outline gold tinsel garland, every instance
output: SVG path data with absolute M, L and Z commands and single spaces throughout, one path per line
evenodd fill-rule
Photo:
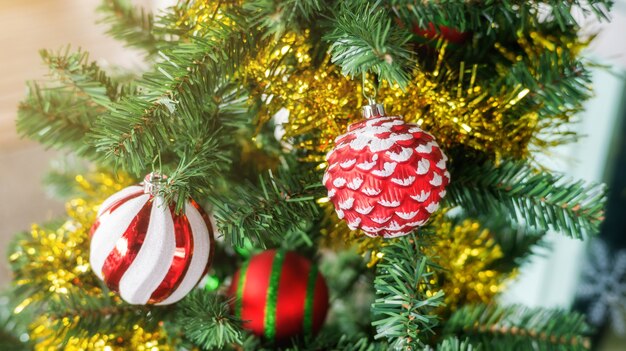
M 437 312 L 441 315 L 447 315 L 463 304 L 472 303 L 490 303 L 496 295 L 503 291 L 506 286 L 506 282 L 516 276 L 517 271 L 503 272 L 490 268 L 492 264 L 503 257 L 502 249 L 488 229 L 482 227 L 478 221 L 467 219 L 458 223 L 448 218 L 443 214 L 438 214 L 432 220 L 430 226 L 434 231 L 434 235 L 429 236 L 427 244 L 422 247 L 424 254 L 432 258 L 435 264 L 440 267 L 433 276 L 432 285 L 437 287 L 444 291 L 446 305 Z M 321 245 L 337 249 L 342 248 L 352 247 L 368 261 L 367 267 L 374 267 L 384 256 L 381 249 L 396 239 L 371 238 L 359 232 L 350 230 L 344 222 L 335 218 L 333 206 L 323 202 L 322 207 L 324 211 L 325 219 L 322 225 L 322 238 Z
M 540 116 L 541 104 L 525 103 L 534 93 L 522 85 L 506 86 L 496 93 L 477 78 L 478 65 L 465 66 L 462 61 L 459 67 L 446 67 L 446 44 L 439 48 L 435 67 L 429 70 L 419 65 L 414 69 L 412 81 L 404 91 L 383 81 L 378 90 L 378 100 L 384 103 L 389 113 L 403 115 L 408 122 L 416 123 L 437 137 L 439 144 L 446 149 L 459 145 L 483 152 L 498 160 L 504 157 L 528 157 L 531 150 L 548 147 L 567 140 L 567 132 L 555 128 L 570 120 L 575 109 L 565 106 L 554 116 Z M 285 131 L 284 138 L 298 148 L 306 151 L 306 160 L 322 162 L 324 156 L 332 147 L 334 138 L 345 132 L 348 124 L 360 119 L 359 109 L 363 102 L 361 82 L 342 75 L 339 67 L 331 63 L 328 55 L 319 63 L 314 63 L 310 53 L 313 47 L 309 42 L 309 33 L 300 34 L 288 33 L 260 53 L 244 67 L 244 76 L 256 83 L 258 89 L 252 96 L 263 95 L 264 106 L 259 115 L 258 124 L 266 123 L 281 108 L 289 110 L 289 121 L 283 124 Z M 544 50 L 558 52 L 563 45 L 576 53 L 588 42 L 531 33 L 529 37 L 518 36 L 518 44 L 525 50 L 530 69 Z M 506 67 L 499 67 L 500 74 L 507 74 Z M 510 54 L 503 51 L 502 56 L 509 59 Z M 512 64 L 521 59 L 513 56 Z M 546 129 L 551 132 L 542 134 Z
M 501 272 L 489 267 L 503 257 L 502 249 L 488 229 L 482 228 L 479 222 L 467 219 L 457 223 L 444 218 L 438 218 L 434 225 L 435 233 L 432 243 L 423 248 L 425 254 L 433 259 L 434 263 L 441 267 L 434 276 L 432 283 L 442 289 L 445 293 L 445 301 L 446 305 L 443 309 L 448 312 L 455 311 L 460 305 L 475 303 L 490 303 L 496 295 L 504 290 L 507 281 L 516 275 L 516 271 L 510 272 Z
M 59 226 L 50 228 L 34 225 L 29 235 L 20 238 L 9 258 L 14 269 L 15 285 L 36 290 L 16 306 L 14 313 L 27 313 L 29 308 L 39 306 L 58 296 L 80 292 L 94 297 L 103 296 L 99 281 L 89 268 L 89 230 L 95 218 L 99 204 L 110 195 L 133 183 L 132 179 L 124 175 L 114 176 L 105 172 L 97 172 L 84 175 L 75 176 L 77 185 L 84 197 L 71 200 L 66 205 L 68 219 Z M 75 351 L 83 350 L 106 351 L 139 350 L 170 350 L 163 330 L 148 331 L 137 325 L 132 326 L 120 325 L 113 333 L 103 334 L 99 333 L 85 337 L 69 337 L 64 350 Z M 60 342 L 66 335 L 67 329 L 59 328 L 59 323 L 68 328 L 76 321 L 65 318 L 59 319 L 50 318 L 45 312 L 30 325 L 30 339 L 36 341 L 35 350 L 57 350 Z M 112 300 L 117 298 L 111 295 Z M 63 331 L 58 334 L 57 330 Z
M 157 331 L 149 332 L 138 325 L 134 325 L 130 328 L 125 325 L 120 325 L 115 333 L 105 334 L 96 333 L 95 335 L 83 338 L 79 338 L 73 337 L 69 338 L 64 346 L 63 350 L 68 351 L 125 351 L 130 350 L 153 351 L 167 351 L 172 350 L 168 343 L 166 334 L 162 331 Z M 44 315 L 34 323 L 36 326 L 32 328 L 31 337 L 36 336 L 39 340 L 35 348 L 36 351 L 59 350 L 59 335 L 51 328 L 47 319 Z
M 528 35 L 518 33 L 517 44 L 524 53 L 523 57 L 507 50 L 505 45 L 495 42 L 494 47 L 506 63 L 495 66 L 498 77 L 486 82 L 477 78 L 478 65 L 470 65 L 460 62 L 458 67 L 447 67 L 446 43 L 433 52 L 437 55 L 434 66 L 428 69 L 420 65 L 415 66 L 412 80 L 405 90 L 382 82 L 378 89 L 378 100 L 385 104 L 389 113 L 403 115 L 408 122 L 416 123 L 437 137 L 439 143 L 445 150 L 460 145 L 485 153 L 497 160 L 506 157 L 524 158 L 531 156 L 531 152 L 571 140 L 571 134 L 559 127 L 571 120 L 575 108 L 563 106 L 552 116 L 539 115 L 544 106 L 527 101 L 536 93 L 521 85 L 506 84 L 496 93 L 488 84 L 505 76 L 512 65 L 523 59 L 533 75 L 538 75 L 541 54 L 547 52 L 562 53 L 564 47 L 576 56 L 590 41 L 566 35 L 549 35 L 533 32 Z M 360 78 L 356 80 L 343 76 L 339 67 L 331 63 L 328 55 L 319 61 L 312 58 L 314 48 L 309 31 L 301 33 L 287 33 L 275 39 L 242 67 L 241 77 L 253 86 L 250 98 L 263 100 L 257 118 L 258 131 L 278 111 L 283 108 L 289 111 L 289 120 L 281 126 L 285 129 L 284 139 L 297 148 L 306 151 L 304 160 L 322 162 L 324 156 L 332 147 L 335 137 L 345 132 L 347 125 L 360 119 L 359 109 L 364 103 Z M 178 27 L 186 28 L 195 35 L 211 35 L 211 19 L 227 25 L 232 22 L 224 14 L 226 8 L 238 5 L 239 1 L 213 2 L 188 0 L 175 7 Z
M 565 47 L 573 55 L 578 55 L 593 37 L 586 40 L 576 36 L 532 32 L 527 35 L 519 32 L 516 39 L 518 47 L 523 51 L 524 55 L 506 50 L 507 45 L 496 42 L 493 48 L 502 57 L 502 63 L 496 64 L 494 77 L 487 82 L 476 77 L 480 66 L 461 63 L 456 67 L 448 66 L 447 46 L 444 42 L 428 54 L 436 56 L 434 65 L 428 69 L 421 65 L 415 67 L 412 80 L 404 91 L 383 81 L 378 90 L 378 100 L 386 105 L 388 113 L 403 115 L 408 122 L 416 123 L 435 136 L 444 149 L 460 145 L 485 153 L 497 160 L 506 157 L 524 158 L 531 156 L 531 152 L 570 141 L 572 136 L 560 127 L 571 120 L 576 108 L 561 106 L 558 113 L 548 116 L 539 115 L 544 105 L 527 101 L 536 93 L 521 85 L 502 84 L 502 88 L 495 92 L 489 85 L 507 75 L 511 66 L 523 60 L 533 76 L 539 76 L 540 55 L 547 52 L 562 55 Z M 258 130 L 281 108 L 289 110 L 289 119 L 283 126 L 285 133 L 284 138 L 298 148 L 306 151 L 305 160 L 322 162 L 325 154 L 331 149 L 335 137 L 345 132 L 347 125 L 360 119 L 359 109 L 363 104 L 361 80 L 343 76 L 339 67 L 331 63 L 328 55 L 321 60 L 312 58 L 312 52 L 318 47 L 313 45 L 308 30 L 301 33 L 287 33 L 276 38 L 242 67 L 241 77 L 253 85 L 252 100 L 261 97 L 263 105 L 257 116 Z M 215 21 L 227 26 L 233 22 L 225 14 L 228 8 L 242 5 L 239 0 L 219 1 L 186 0 L 173 8 L 177 19 L 175 28 L 185 28 L 189 35 L 210 36 Z
M 293 144 L 297 148 L 308 151 L 305 161 L 322 161 L 321 155 L 331 149 L 335 137 L 344 132 L 347 125 L 360 119 L 358 108 L 363 102 L 360 83 L 342 75 L 340 69 L 331 63 L 327 57 L 315 68 L 310 52 L 312 47 L 308 41 L 309 33 L 300 34 L 288 33 L 266 49 L 258 53 L 257 57 L 247 64 L 244 68 L 243 76 L 256 87 L 251 97 L 262 96 L 262 103 L 257 122 L 259 126 L 267 123 L 276 112 L 283 108 L 289 110 L 289 120 L 281 126 L 285 129 L 284 139 Z
M 175 25 L 171 28 L 179 33 L 182 28 L 187 31 L 179 34 L 183 40 L 189 35 L 200 36 L 204 36 L 215 30 L 210 25 L 216 21 L 225 25 L 232 24 L 232 20 L 224 15 L 224 9 L 231 6 L 241 6 L 241 1 L 236 0 L 218 1 L 196 0 L 183 0 L 171 8 L 176 18 Z

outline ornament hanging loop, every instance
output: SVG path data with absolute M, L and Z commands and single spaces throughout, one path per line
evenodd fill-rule
M 375 98 L 376 100 L 377 92 L 376 86 L 372 83 L 370 82 L 369 86 L 371 86 L 371 89 L 369 89 L 366 74 L 364 71 L 362 74 L 362 94 L 368 102 L 368 105 L 375 105 L 376 103 Z M 368 95 L 368 90 L 371 90 L 373 93 L 373 95 Z
M 144 178 L 144 193 L 149 194 L 155 196 L 162 192 L 167 184 L 167 176 L 163 175 L 158 172 L 153 172 L 149 174 Z
M 377 90 L 375 85 L 373 83 L 371 84 L 373 93 L 373 95 L 368 95 L 367 90 L 367 81 L 365 71 L 362 75 L 362 92 L 363 96 L 368 100 L 368 104 L 362 107 L 362 114 L 363 118 L 368 119 L 380 117 L 385 116 L 384 105 L 376 103 Z

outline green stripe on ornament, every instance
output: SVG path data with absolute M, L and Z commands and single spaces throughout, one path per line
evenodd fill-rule
M 238 282 L 237 286 L 235 306 L 235 314 L 237 318 L 241 319 L 242 306 L 243 296 L 245 285 L 247 271 L 250 261 L 248 260 L 243 263 L 243 264 L 240 270 Z
M 264 324 L 265 328 L 264 333 L 265 337 L 270 341 L 274 341 L 276 330 L 276 318 L 277 296 L 282 268 L 285 257 L 285 251 L 281 250 L 277 250 L 272 265 L 272 267 L 267 294 Z
M 312 263 L 308 277 L 307 284 L 306 295 L 304 307 L 304 313 L 303 328 L 305 335 L 309 336 L 313 336 L 313 309 L 315 288 L 318 272 L 318 267 Z

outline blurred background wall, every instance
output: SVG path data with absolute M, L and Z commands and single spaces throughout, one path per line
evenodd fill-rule
M 15 120 L 18 102 L 25 96 L 25 81 L 41 78 L 47 71 L 40 61 L 38 50 L 45 48 L 56 50 L 70 44 L 74 47 L 80 47 L 91 53 L 91 59 L 104 64 L 111 64 L 132 67 L 140 65 L 140 58 L 137 53 L 123 47 L 120 43 L 105 35 L 105 26 L 95 24 L 97 18 L 96 9 L 100 0 L 28 0 L 24 1 L 0 0 L 0 194 L 3 200 L 0 204 L 0 249 L 4 252 L 11 237 L 17 232 L 29 229 L 31 223 L 53 219 L 63 213 L 63 204 L 45 193 L 41 180 L 53 159 L 62 157 L 58 153 L 46 150 L 37 143 L 19 138 L 15 130 Z M 0 286 L 6 283 L 9 277 L 4 258 L 0 264 Z M 140 1 L 146 5 L 154 5 L 149 1 Z

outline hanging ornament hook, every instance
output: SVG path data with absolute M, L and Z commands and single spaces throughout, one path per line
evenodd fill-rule
M 150 194 L 154 196 L 158 195 L 165 187 L 167 182 L 167 176 L 163 175 L 158 172 L 153 172 L 149 174 L 144 178 L 144 194 Z
M 377 89 L 374 83 L 371 84 L 373 93 L 373 95 L 368 95 L 367 90 L 367 81 L 366 74 L 364 71 L 362 74 L 362 92 L 363 96 L 368 100 L 368 104 L 362 107 L 362 114 L 365 119 L 369 119 L 374 118 L 385 116 L 385 113 L 383 104 L 376 103 Z
M 368 103 L 368 105 L 375 105 L 376 103 L 375 98 L 376 100 L 377 92 L 376 86 L 372 83 L 371 86 L 371 90 L 373 91 L 373 95 L 368 95 L 367 91 L 369 90 L 368 87 L 366 74 L 364 71 L 362 74 L 362 95 L 367 99 Z

